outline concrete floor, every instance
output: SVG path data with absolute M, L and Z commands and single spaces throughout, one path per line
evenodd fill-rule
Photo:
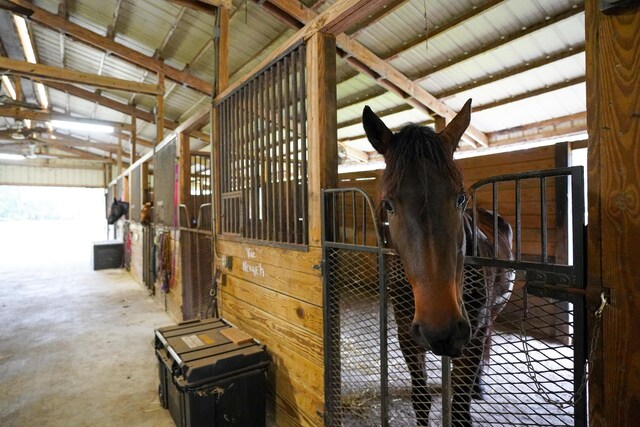
M 154 328 L 175 323 L 124 270 L 92 271 L 90 263 L 91 241 L 104 239 L 103 230 L 95 231 L 95 224 L 40 222 L 0 222 L 0 385 L 0 426 L 174 426 L 169 412 L 160 407 L 157 392 L 158 378 L 152 341 Z M 70 228 L 80 232 L 69 235 Z

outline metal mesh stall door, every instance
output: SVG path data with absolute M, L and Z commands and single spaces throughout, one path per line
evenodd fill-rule
M 182 268 L 183 296 L 183 316 L 185 320 L 210 317 L 213 309 L 211 305 L 212 297 L 211 292 L 213 279 L 212 266 L 213 260 L 211 222 L 211 204 L 205 204 L 200 207 L 196 228 L 189 228 L 190 218 L 185 205 L 180 205 L 180 244 Z
M 377 426 L 383 423 L 383 390 L 380 385 L 383 369 L 381 365 L 382 331 L 380 317 L 380 296 L 377 271 L 378 255 L 374 252 L 364 252 L 355 250 L 332 248 L 327 250 L 325 265 L 331 286 L 327 291 L 328 298 L 326 302 L 331 320 L 327 333 L 331 338 L 329 353 L 330 375 L 328 382 L 328 391 L 332 397 L 327 404 L 331 419 L 328 425 L 335 426 Z
M 575 345 L 572 323 L 574 311 L 573 305 L 560 300 L 531 295 L 525 286 L 524 292 L 513 292 L 509 303 L 523 308 L 524 315 L 520 317 L 499 316 L 491 324 L 488 345 L 476 342 L 479 353 L 483 355 L 479 377 L 483 395 L 471 400 L 471 417 L 475 425 L 510 426 L 574 426 L 575 385 L 583 379 L 575 377 L 574 369 Z M 482 267 L 467 265 L 465 269 L 465 298 L 473 298 L 473 290 L 483 285 Z M 526 272 L 518 269 L 515 273 L 515 282 L 526 281 Z M 490 315 L 492 306 L 484 315 Z

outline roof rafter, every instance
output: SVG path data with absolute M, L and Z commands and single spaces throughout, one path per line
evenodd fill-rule
M 129 81 L 117 78 L 108 77 L 51 66 L 16 60 L 4 57 L 0 57 L 0 69 L 6 69 L 17 75 L 38 79 L 77 83 L 87 84 L 92 86 L 156 95 L 162 95 L 165 89 L 158 85 L 154 85 Z
M 25 8 L 33 13 L 28 19 L 51 29 L 64 31 L 69 36 L 97 48 L 111 53 L 133 64 L 156 73 L 161 72 L 165 74 L 167 78 L 206 94 L 212 93 L 212 84 L 196 77 L 184 70 L 180 70 L 165 63 L 159 59 L 155 59 L 133 49 L 129 48 L 83 27 L 55 14 L 50 13 L 26 0 L 6 0 L 13 4 Z
M 72 116 L 67 115 L 51 111 L 47 111 L 27 109 L 23 109 L 18 107 L 0 106 L 0 115 L 17 119 L 26 119 L 38 121 L 60 120 L 65 121 L 71 121 L 79 123 L 93 124 L 110 126 L 116 129 L 131 131 L 131 125 L 127 123 L 118 122 L 103 120 L 98 120 Z

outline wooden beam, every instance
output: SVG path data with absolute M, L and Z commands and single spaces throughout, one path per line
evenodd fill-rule
M 117 153 L 117 171 L 118 175 L 121 175 L 122 173 L 123 149 L 122 151 L 122 140 L 119 136 L 118 138 Z
M 33 12 L 29 19 L 51 29 L 64 31 L 67 35 L 97 48 L 111 53 L 137 66 L 156 72 L 164 72 L 167 78 L 206 94 L 210 94 L 212 90 L 211 84 L 192 75 L 189 72 L 172 67 L 160 60 L 149 57 L 144 54 L 113 41 L 57 15 L 36 6 L 29 0 L 6 0 L 13 4 L 23 7 Z
M 136 117 L 132 115 L 131 119 L 131 123 L 132 127 L 130 142 L 131 147 L 130 156 L 130 163 L 133 164 L 137 159 L 138 158 L 137 153 L 137 128 Z
M 49 87 L 58 90 L 66 92 L 71 95 L 88 100 L 122 113 L 153 124 L 156 124 L 156 118 L 154 113 L 142 110 L 134 106 L 129 105 L 104 96 L 98 93 L 86 90 L 73 85 L 49 81 L 44 83 Z M 196 138 L 207 141 L 209 140 L 209 134 L 197 131 L 191 131 L 191 135 Z M 179 124 L 165 118 L 164 125 L 166 129 L 173 130 L 177 128 Z
M 191 185 L 191 154 L 189 136 L 183 132 L 178 135 L 178 162 L 179 178 L 178 203 L 188 205 L 190 199 Z M 192 212 L 189 214 L 193 215 L 196 214 Z
M 0 70 L 4 69 L 21 76 L 38 79 L 72 83 L 79 83 L 99 87 L 153 95 L 157 95 L 164 92 L 164 88 L 156 85 L 141 83 L 115 78 L 97 75 L 56 67 L 16 60 L 4 57 L 0 57 Z
M 196 11 L 205 13 L 211 15 L 216 15 L 216 9 L 215 7 L 200 1 L 196 0 L 169 0 L 169 2 L 185 7 L 192 9 Z
M 459 56 L 447 58 L 447 60 L 439 64 L 434 64 L 430 67 L 426 69 L 420 70 L 410 77 L 414 80 L 419 81 L 426 78 L 430 75 L 476 56 L 497 48 L 522 37 L 524 37 L 549 26 L 560 22 L 584 11 L 584 4 L 574 4 L 571 8 L 549 19 L 533 25 L 503 37 L 498 38 L 492 42 L 471 50 L 465 51 Z
M 38 121 L 48 121 L 53 120 L 70 121 L 72 122 L 110 126 L 115 129 L 126 130 L 131 130 L 131 125 L 127 123 L 109 121 L 103 120 L 89 119 L 80 117 L 70 116 L 64 114 L 48 111 L 25 109 L 17 107 L 0 106 L 0 116 L 5 116 L 23 120 L 26 119 Z
M 155 116 L 156 120 L 156 143 L 162 140 L 164 136 L 164 98 L 163 94 L 159 94 L 156 99 L 156 112 Z M 158 75 L 158 81 L 159 85 L 164 85 L 164 74 L 160 73 Z
M 355 58 L 379 77 L 390 83 L 408 95 L 405 101 L 411 105 L 421 107 L 450 120 L 457 114 L 430 93 L 354 39 L 344 34 L 340 34 L 336 38 L 337 46 L 347 54 Z M 294 8 L 290 0 L 267 0 L 273 5 L 304 23 L 306 23 L 309 16 L 315 17 L 305 27 L 297 32 L 290 41 L 303 32 L 310 31 L 310 27 L 325 14 L 318 15 L 313 11 L 298 4 Z M 480 145 L 487 146 L 488 144 L 486 135 L 471 124 L 465 133 Z M 266 65 L 267 61 L 255 70 L 258 71 Z M 287 50 L 286 49 L 278 53 L 278 55 Z
M 117 145 L 108 143 L 89 141 L 91 140 L 82 140 L 71 136 L 58 133 L 50 135 L 45 134 L 41 136 L 31 138 L 37 141 L 50 146 L 58 146 L 60 145 L 76 147 L 86 147 L 99 149 L 108 152 L 115 152 L 117 149 Z
M 335 36 L 321 32 L 315 34 L 307 41 L 306 60 L 307 75 L 308 135 L 309 178 L 308 187 L 309 245 L 319 247 L 322 239 L 321 200 L 321 188 L 336 188 L 338 183 L 337 174 L 338 166 L 336 116 L 336 55 Z
M 112 15 L 111 23 L 108 25 L 107 30 L 106 37 L 109 39 L 113 40 L 115 36 L 115 32 L 119 15 L 121 8 L 122 0 L 117 0 Z
M 232 5 L 232 0 L 197 0 L 202 3 L 203 3 L 220 8 L 231 9 Z
M 548 139 L 562 137 L 566 137 L 586 132 L 587 128 L 586 115 L 585 111 L 571 115 L 511 128 L 489 133 L 488 136 L 491 147 L 507 145 L 522 142 L 542 141 Z
M 590 425 L 607 427 L 636 425 L 638 421 L 638 399 L 640 390 L 640 338 L 634 326 L 640 324 L 639 300 L 640 257 L 640 166 L 640 93 L 637 76 L 640 72 L 640 7 L 636 1 L 625 13 L 608 15 L 601 13 L 599 0 L 587 0 L 585 10 L 587 96 L 589 137 L 588 160 L 588 242 L 587 309 L 589 324 L 587 338 L 594 336 L 594 329 L 600 327 L 600 332 L 590 354 L 589 387 Z M 605 308 L 600 319 L 593 316 L 601 292 L 609 293 L 610 305 Z

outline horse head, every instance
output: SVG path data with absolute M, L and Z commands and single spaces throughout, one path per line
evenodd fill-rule
M 109 225 L 111 225 L 118 221 L 122 216 L 128 214 L 129 207 L 129 203 L 124 201 L 118 201 L 115 197 L 111 206 L 110 213 L 107 219 Z
M 411 124 L 404 126 L 398 133 L 393 133 L 369 107 L 365 107 L 363 113 L 363 125 L 370 143 L 385 159 L 386 167 L 381 180 L 379 209 L 386 211 L 392 245 L 401 258 L 406 276 L 412 288 L 415 306 L 411 333 L 417 342 L 438 355 L 459 356 L 470 338 L 471 328 L 462 300 L 462 284 L 465 247 L 464 216 L 467 198 L 464 191 L 461 171 L 452 158 L 463 134 L 470 122 L 471 99 L 462 109 L 441 133 L 437 133 L 430 128 Z
M 151 202 L 146 202 L 143 206 L 141 210 L 140 216 L 141 218 L 141 224 L 144 225 L 148 225 L 151 223 L 152 211 L 153 207 Z

